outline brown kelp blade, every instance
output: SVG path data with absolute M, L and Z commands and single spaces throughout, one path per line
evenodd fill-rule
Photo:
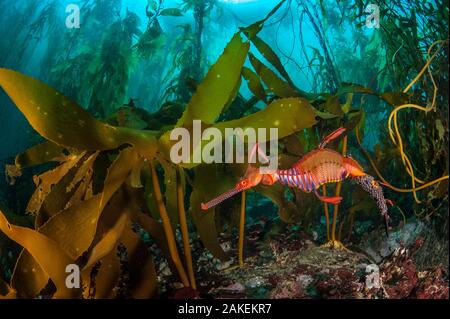
M 222 194 L 217 197 L 206 203 L 201 203 L 201 207 L 203 210 L 207 210 L 213 207 L 227 199 L 244 190 L 245 189 L 239 188 L 234 188 Z

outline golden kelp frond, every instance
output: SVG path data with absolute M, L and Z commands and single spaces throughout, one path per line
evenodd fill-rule
M 295 89 L 290 86 L 287 82 L 279 77 L 276 73 L 266 66 L 258 59 L 251 53 L 249 53 L 249 58 L 252 65 L 255 71 L 265 84 L 266 84 L 268 91 L 281 98 L 287 98 L 301 96 L 303 95 Z
M 36 215 L 35 222 L 35 229 L 38 229 L 40 227 L 53 216 L 64 210 L 74 203 L 71 202 L 69 205 L 69 201 L 75 196 L 76 191 L 74 190 L 67 192 L 67 188 L 70 183 L 73 179 L 79 167 L 82 162 L 86 157 L 80 160 L 76 166 L 70 169 L 68 173 L 57 183 L 52 186 L 50 191 L 43 202 L 39 211 Z
M 118 156 L 111 166 L 109 167 L 107 176 L 104 182 L 104 187 L 102 192 L 85 201 L 80 202 L 57 214 L 49 219 L 38 231 L 57 242 L 71 258 L 76 259 L 82 255 L 89 247 L 91 244 L 97 229 L 97 222 L 106 204 L 119 187 L 125 182 L 129 175 L 133 166 L 137 161 L 137 155 L 134 148 L 125 148 Z M 28 256 L 24 251 L 19 258 L 12 279 L 13 287 L 18 291 L 28 296 L 35 296 L 46 284 L 46 277 L 38 274 L 41 270 L 34 260 Z M 34 275 L 24 270 L 34 264 L 35 271 Z
M 65 253 L 57 243 L 39 232 L 31 229 L 13 225 L 8 222 L 2 212 L 0 210 L 0 230 L 11 239 L 26 249 L 35 260 L 40 267 L 54 283 L 57 290 L 54 297 L 63 298 L 69 298 L 78 296 L 82 293 L 80 290 L 67 288 L 66 283 L 66 279 L 67 275 L 65 271 L 67 266 L 74 263 L 74 260 Z M 32 273 L 38 270 L 29 265 L 28 271 Z
M 211 198 L 213 198 L 234 186 L 236 181 L 230 176 L 223 173 L 217 165 L 210 164 L 212 165 L 199 165 L 194 170 L 195 174 L 195 178 L 193 187 L 193 191 L 190 198 L 190 212 L 196 228 L 201 240 L 204 245 L 214 256 L 222 261 L 226 261 L 230 258 L 223 250 L 218 240 L 218 233 L 216 225 L 216 208 L 212 208 L 205 212 L 201 208 L 200 203 L 208 201 Z
M 149 253 L 147 247 L 138 236 L 138 235 L 133 232 L 131 228 L 131 224 L 127 224 L 120 240 L 125 246 L 127 250 L 129 272 L 130 276 L 129 281 L 129 289 L 132 297 L 136 299 L 141 299 L 154 298 L 157 293 L 157 279 L 156 272 L 152 257 Z
M 57 161 L 60 162 L 66 160 L 64 153 L 65 148 L 50 141 L 45 142 L 32 147 L 20 154 L 16 156 L 15 160 L 15 164 L 19 169 L 23 169 L 29 167 L 38 165 L 53 161 Z
M 145 186 L 142 184 L 141 175 L 143 167 L 145 163 L 145 159 L 144 158 L 140 158 L 138 164 L 134 166 L 131 172 L 130 179 L 131 186 L 135 188 L 141 188 Z
M 17 177 L 18 179 L 21 175 L 22 177 L 22 171 L 15 165 L 6 165 L 5 168 L 5 173 L 6 179 L 9 185 L 11 186 L 15 184 Z
M 92 186 L 92 180 L 94 172 L 93 166 L 99 152 L 94 152 L 96 153 L 91 154 L 88 158 L 82 165 L 76 173 L 74 178 L 66 189 L 66 193 L 70 192 L 78 184 L 79 184 L 77 188 L 73 194 L 67 202 L 64 208 L 65 209 L 69 208 L 72 205 L 81 201 L 90 199 L 94 195 L 89 190 Z
M 127 288 L 132 297 L 137 299 L 150 298 L 155 296 L 157 289 L 155 268 L 146 246 L 136 234 L 132 231 L 130 217 L 132 213 L 132 207 L 127 207 L 121 210 L 120 206 L 127 205 L 126 202 L 118 203 L 119 209 L 111 208 L 114 210 L 108 212 L 108 216 L 104 216 L 103 221 L 104 232 L 99 240 L 93 247 L 90 253 L 89 258 L 83 270 L 83 277 L 87 278 L 94 265 L 100 261 L 100 266 L 97 274 L 95 278 L 95 286 L 88 289 L 95 288 L 95 293 L 92 298 L 117 297 L 117 292 L 113 289 L 117 284 L 119 279 L 120 273 L 118 265 L 117 250 L 119 244 L 123 244 L 126 248 L 128 268 L 129 280 Z
M 293 87 L 293 83 L 287 72 L 276 53 L 274 51 L 266 42 L 256 35 L 250 39 L 252 43 L 266 60 L 270 62 L 275 68 L 284 78 L 288 82 L 291 87 Z
M 0 69 L 0 85 L 10 97 L 34 129 L 42 136 L 58 145 L 83 150 L 91 150 L 91 151 L 116 149 L 123 144 L 128 143 L 134 145 L 143 154 L 149 157 L 153 157 L 156 150 L 156 137 L 159 132 L 138 130 L 116 127 L 106 124 L 92 117 L 88 112 L 66 97 L 49 86 L 35 79 L 8 69 Z
M 236 85 L 240 79 L 241 70 L 247 55 L 249 48 L 249 43 L 242 40 L 240 33 L 236 33 L 224 50 L 224 51 L 217 61 L 210 69 L 202 83 L 198 86 L 195 94 L 193 95 L 182 116 L 178 121 L 177 126 L 189 125 L 194 120 L 200 120 L 206 123 L 210 124 L 215 122 L 230 99 L 230 95 L 237 90 L 235 90 Z
M 278 129 L 278 138 L 282 138 L 300 130 L 311 127 L 317 123 L 315 110 L 307 100 L 302 98 L 285 98 L 276 100 L 260 111 L 239 119 L 217 123 L 212 126 L 217 128 L 221 131 L 223 136 L 228 137 L 225 133 L 225 128 L 251 128 L 255 129 L 262 128 L 268 128 L 273 127 Z M 266 140 L 260 139 L 261 142 L 269 140 L 271 138 L 267 132 Z
M 177 174 L 176 166 L 168 162 L 161 161 L 162 166 L 164 170 L 164 180 L 165 190 L 164 195 L 165 199 L 165 203 L 170 220 L 172 225 L 176 226 L 179 222 L 177 206 L 177 195 L 176 191 L 177 185 L 177 181 L 176 172 Z
M 69 192 L 74 188 L 75 188 L 77 184 L 83 180 L 87 174 L 93 170 L 93 164 L 100 152 L 98 151 L 97 151 L 91 154 L 90 154 L 88 158 L 82 163 L 80 167 L 75 174 L 74 178 L 73 179 L 67 187 L 65 192 Z
M 69 171 L 72 167 L 73 168 L 84 155 L 84 153 L 67 156 L 66 161 L 55 169 L 47 171 L 39 176 L 34 176 L 34 180 L 36 187 L 36 189 L 31 198 L 26 209 L 27 212 L 34 215 L 38 213 L 40 209 L 42 204 L 54 185 L 60 181 Z
M 320 115 L 311 105 L 306 99 L 300 98 L 286 98 L 276 100 L 260 111 L 238 119 L 215 123 L 207 127 L 216 128 L 221 132 L 221 136 L 224 140 L 229 137 L 230 131 L 224 131 L 230 128 L 248 128 L 257 130 L 259 128 L 267 129 L 272 127 L 278 129 L 278 138 L 282 138 L 291 134 L 313 126 L 319 121 L 315 118 Z M 186 163 L 180 163 L 179 165 L 186 168 L 192 168 L 200 164 L 192 161 L 193 153 L 200 152 L 207 143 L 203 140 L 190 150 L 190 160 Z M 169 140 L 170 132 L 161 137 L 160 141 L 164 150 L 168 150 L 175 142 Z M 270 135 L 267 131 L 265 139 L 259 137 L 261 142 L 270 140 Z M 207 129 L 206 125 L 202 125 L 202 130 Z
M 98 221 L 95 236 L 86 255 L 87 260 L 82 271 L 83 282 L 85 285 L 83 293 L 85 298 L 89 299 L 104 298 L 112 298 L 116 297 L 115 288 L 119 282 L 119 279 L 121 275 L 120 264 L 118 253 L 119 240 L 127 224 L 131 209 L 123 185 L 111 198 L 102 213 Z
M 145 180 L 144 185 L 144 202 L 150 215 L 151 215 L 153 219 L 158 220 L 160 219 L 159 213 L 157 205 L 153 187 L 153 183 L 152 179 L 151 172 L 149 165 L 144 165 L 143 169 L 142 170 L 142 175 Z
M 255 96 L 261 100 L 265 102 L 266 102 L 266 92 L 260 80 L 259 76 L 252 71 L 252 70 L 246 67 L 242 67 L 242 75 L 246 82 L 249 89 L 252 93 Z
M 154 162 L 149 162 L 150 167 L 153 186 L 153 191 L 160 218 L 162 222 L 171 258 L 177 270 L 180 279 L 185 287 L 189 287 L 189 281 L 187 276 L 179 254 L 174 232 L 166 209 L 163 199 L 159 182 Z
M 379 93 L 361 85 L 356 84 L 352 83 L 342 82 L 335 96 L 339 96 L 351 93 L 356 93 L 373 95 L 383 100 L 387 103 L 392 106 L 397 106 L 405 103 L 410 99 L 409 95 L 404 92 L 389 92 Z
M 16 182 L 14 180 L 22 175 L 22 170 L 25 168 L 45 163 L 52 161 L 64 161 L 64 153 L 63 155 L 64 148 L 50 141 L 47 141 L 43 143 L 36 145 L 32 147 L 20 154 L 16 156 L 14 165 L 6 165 L 6 175 L 9 180 L 10 185 L 12 185 Z
M 84 267 L 88 269 L 101 259 L 108 255 L 110 252 L 114 250 L 116 246 L 118 241 L 122 234 L 128 222 L 128 214 L 122 213 L 117 221 L 112 228 L 107 231 L 100 240 L 92 249 L 90 253 L 88 261 Z
M 117 254 L 117 247 L 116 245 L 112 251 L 98 262 L 99 268 L 92 275 L 92 268 L 96 267 L 96 265 L 90 268 L 85 269 L 82 274 L 83 282 L 86 285 L 84 291 L 83 297 L 87 299 L 97 299 L 114 298 L 116 297 L 116 293 L 114 289 L 117 285 L 120 274 L 120 263 Z

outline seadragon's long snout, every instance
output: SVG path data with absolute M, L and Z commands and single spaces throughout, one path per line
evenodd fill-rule
M 203 210 L 207 210 L 217 205 L 227 199 L 235 195 L 240 192 L 244 191 L 257 185 L 262 181 L 264 175 L 260 173 L 258 168 L 250 166 L 248 166 L 245 177 L 241 179 L 239 183 L 232 189 L 222 194 L 206 203 L 201 203 L 201 207 Z
M 207 210 L 215 206 L 229 198 L 246 189 L 242 188 L 234 188 L 222 194 L 206 203 L 201 203 L 201 207 L 203 210 Z

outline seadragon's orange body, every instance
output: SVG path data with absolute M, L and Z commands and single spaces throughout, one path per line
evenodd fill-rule
M 376 201 L 379 209 L 386 222 L 387 227 L 388 218 L 386 200 L 382 192 L 381 186 L 376 182 L 372 176 L 366 174 L 358 163 L 350 157 L 339 153 L 331 149 L 325 148 L 327 143 L 341 135 L 346 129 L 340 128 L 323 139 L 318 148 L 308 153 L 298 160 L 291 168 L 282 170 L 278 169 L 273 172 L 267 173 L 260 173 L 259 169 L 252 166 L 249 166 L 245 175 L 241 180 L 234 188 L 227 192 L 202 205 L 202 209 L 206 210 L 216 205 L 230 197 L 240 192 L 260 184 L 271 185 L 278 182 L 289 187 L 294 187 L 306 192 L 312 192 L 322 201 L 326 203 L 339 204 L 343 198 L 339 196 L 330 197 L 322 196 L 318 193 L 319 188 L 324 184 L 340 182 L 349 177 L 358 184 L 372 196 Z M 253 149 L 252 154 L 257 151 Z
M 350 176 L 353 177 L 366 175 L 358 164 L 352 159 L 342 155 L 331 149 L 320 148 L 310 152 L 303 157 L 289 169 L 285 170 L 277 170 L 272 177 L 274 180 L 290 187 L 295 187 L 307 192 L 313 192 L 317 194 L 317 190 L 321 185 L 339 182 Z M 342 199 L 339 197 L 323 197 L 319 196 L 319 198 L 327 202 L 337 203 Z

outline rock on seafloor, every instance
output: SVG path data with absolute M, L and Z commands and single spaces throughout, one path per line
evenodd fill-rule
M 277 299 L 338 298 L 366 299 L 370 298 L 449 298 L 448 275 L 443 267 L 426 270 L 419 270 L 414 261 L 413 256 L 423 242 L 412 237 L 407 240 L 387 243 L 380 243 L 380 247 L 391 247 L 393 252 L 384 251 L 384 255 L 374 258 L 372 253 L 351 246 L 349 250 L 340 250 L 321 247 L 304 233 L 293 227 L 288 231 L 272 237 L 268 240 L 262 240 L 264 230 L 259 227 L 249 227 L 248 232 L 253 235 L 247 239 L 245 247 L 245 265 L 241 267 L 237 266 L 237 249 L 230 238 L 225 238 L 230 255 L 230 260 L 223 264 L 228 267 L 217 267 L 217 260 L 204 249 L 199 258 L 197 280 L 198 290 L 196 294 L 185 289 L 173 293 L 174 298 L 188 297 L 195 298 L 269 298 Z M 401 233 L 394 236 L 400 237 Z

